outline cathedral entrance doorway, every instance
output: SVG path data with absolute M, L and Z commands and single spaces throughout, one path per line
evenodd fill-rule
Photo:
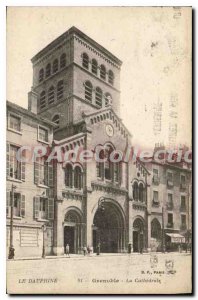
M 105 201 L 100 208 L 97 209 L 94 219 L 93 224 L 94 222 L 93 233 L 93 244 L 94 252 L 96 252 L 98 243 L 100 245 L 100 253 L 115 253 L 122 252 L 125 246 L 125 235 L 124 222 L 122 214 L 118 206 L 110 202 Z

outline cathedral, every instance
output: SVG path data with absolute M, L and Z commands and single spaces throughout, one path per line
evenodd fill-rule
M 111 153 L 124 153 L 132 147 L 132 137 L 121 118 L 120 111 L 120 74 L 122 63 L 119 59 L 102 46 L 74 26 L 44 48 L 32 58 L 33 74 L 33 84 L 28 96 L 28 110 L 7 101 L 7 244 L 9 249 L 11 234 L 16 257 L 28 257 L 46 255 L 64 255 L 67 244 L 70 248 L 70 253 L 81 254 L 84 247 L 90 247 L 95 254 L 100 247 L 100 253 L 115 253 L 161 251 L 167 247 L 177 248 L 178 244 L 185 244 L 186 233 L 191 231 L 191 172 L 186 166 L 163 164 L 152 162 L 146 166 L 138 160 L 134 161 L 115 158 L 113 162 L 108 159 Z M 16 158 L 16 153 L 21 146 L 46 146 L 50 150 L 60 147 L 64 153 L 71 153 L 64 161 L 47 162 L 42 156 L 35 161 L 19 162 Z M 73 160 L 76 148 L 82 150 L 86 159 Z M 89 159 L 90 152 L 95 156 L 98 151 L 99 159 Z M 29 152 L 28 147 L 24 152 L 27 159 Z

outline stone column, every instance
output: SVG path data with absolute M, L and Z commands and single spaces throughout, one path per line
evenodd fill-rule
M 147 187 L 147 249 L 150 253 L 151 249 L 151 207 L 152 203 L 151 194 L 150 184 L 148 182 Z
M 130 245 L 131 243 L 131 252 L 133 252 L 133 230 L 132 215 L 132 200 L 129 200 L 129 223 L 128 221 L 129 227 L 128 242 Z
M 92 223 L 92 219 L 91 212 L 90 214 L 88 210 L 87 212 L 87 216 L 86 229 L 86 243 L 88 247 L 88 244 L 91 248 L 93 245 L 93 235 L 92 237 L 93 233 Z
M 56 255 L 63 255 L 64 253 L 64 229 L 62 215 L 61 205 L 62 201 L 56 200 L 55 207 L 55 215 L 54 232 L 54 238 L 53 253 Z

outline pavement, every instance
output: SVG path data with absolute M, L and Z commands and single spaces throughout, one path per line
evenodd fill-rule
M 192 258 L 190 253 L 180 253 L 176 252 L 170 253 L 152 253 L 141 254 L 137 253 L 128 254 L 124 253 L 115 254 L 102 253 L 98 256 L 94 254 L 87 256 L 71 254 L 69 258 L 65 256 L 47 256 L 46 259 L 36 258 L 30 258 L 11 260 L 7 260 L 7 292 L 10 294 L 118 294 L 136 294 L 163 293 L 167 294 L 176 293 L 189 293 L 191 290 L 191 270 Z
M 145 252 L 141 254 L 139 253 L 133 252 L 129 254 L 127 253 L 100 253 L 100 255 L 99 256 L 95 253 L 89 254 L 91 255 L 86 254 L 85 256 L 82 254 L 70 254 L 70 258 L 75 259 L 83 258 L 87 257 L 103 257 L 120 256 L 132 256 L 151 255 L 151 254 L 155 255 L 159 255 L 170 254 L 171 256 L 174 255 L 188 255 L 192 254 L 188 252 L 164 252 L 166 253 L 158 252 Z M 41 256 L 27 257 L 15 257 L 15 258 L 11 260 L 6 259 L 9 261 L 28 260 L 34 260 L 53 259 L 57 259 L 68 258 L 68 256 L 64 255 L 54 256 L 56 255 L 52 255 L 48 256 L 48 255 L 43 258 Z

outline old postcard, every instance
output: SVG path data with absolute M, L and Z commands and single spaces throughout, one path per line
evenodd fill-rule
M 6 200 L 7 264 L 7 294 L 175 294 L 192 292 L 192 130 L 192 76 L 192 7 L 16 7 L 8 6 L 7 11 L 7 172 Z

